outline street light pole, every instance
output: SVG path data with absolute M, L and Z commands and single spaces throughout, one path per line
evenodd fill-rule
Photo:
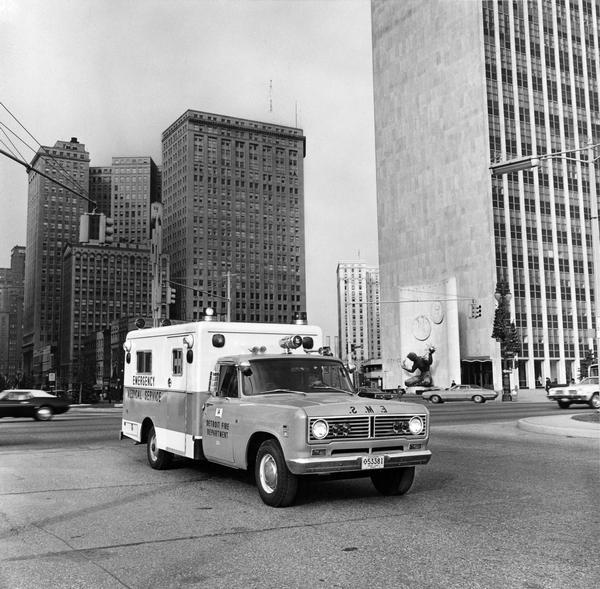
M 596 342 L 596 356 L 597 362 L 600 355 L 600 231 L 598 215 L 598 209 L 595 168 L 594 145 L 590 142 L 587 149 L 588 155 L 588 172 L 590 188 L 590 213 L 592 236 L 592 248 L 594 279 L 595 338 Z

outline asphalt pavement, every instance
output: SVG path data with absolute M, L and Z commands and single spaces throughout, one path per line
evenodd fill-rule
M 575 417 L 581 417 L 581 413 L 572 413 L 567 410 L 561 410 L 560 415 L 529 417 L 518 420 L 517 425 L 520 429 L 532 432 L 543 434 L 567 437 L 589 438 L 600 439 L 600 423 L 581 421 Z M 513 402 L 526 402 L 555 403 L 546 399 L 546 393 L 544 389 L 520 389 L 516 395 L 513 393 Z M 87 409 L 97 412 L 122 412 L 122 404 L 112 404 L 84 405 L 73 405 L 72 408 Z M 500 396 L 495 402 L 502 402 Z

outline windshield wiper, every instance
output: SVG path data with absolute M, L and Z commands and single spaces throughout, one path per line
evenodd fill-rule
M 276 388 L 278 389 L 274 389 L 261 392 L 257 394 L 269 394 L 286 393 L 290 393 L 299 394 L 305 396 L 307 395 L 307 393 L 302 391 L 298 391 L 289 389 L 281 388 Z
M 348 394 L 349 395 L 354 396 L 355 393 L 351 392 L 335 387 L 327 385 L 313 385 L 312 384 L 311 389 L 321 389 L 329 391 L 334 391 Z

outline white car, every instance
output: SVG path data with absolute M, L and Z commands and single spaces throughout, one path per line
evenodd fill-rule
M 591 407 L 596 409 L 600 408 L 600 394 L 599 377 L 593 376 L 584 378 L 578 383 L 549 389 L 546 397 L 550 400 L 557 401 L 560 408 L 566 409 L 572 404 L 587 404 Z
M 432 389 L 424 390 L 422 394 L 422 398 L 428 400 L 432 403 L 438 403 L 456 401 L 472 401 L 476 403 L 483 403 L 488 400 L 494 400 L 499 394 L 492 390 L 483 388 L 477 385 L 459 384 L 443 389 L 434 388 Z

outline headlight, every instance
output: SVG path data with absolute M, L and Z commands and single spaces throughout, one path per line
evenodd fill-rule
M 329 432 L 329 428 L 327 422 L 323 420 L 318 420 L 312 423 L 312 433 L 315 438 L 320 440 L 325 438 Z
M 411 434 L 416 435 L 422 433 L 424 429 L 424 425 L 423 420 L 419 417 L 412 417 L 409 422 L 409 430 Z

